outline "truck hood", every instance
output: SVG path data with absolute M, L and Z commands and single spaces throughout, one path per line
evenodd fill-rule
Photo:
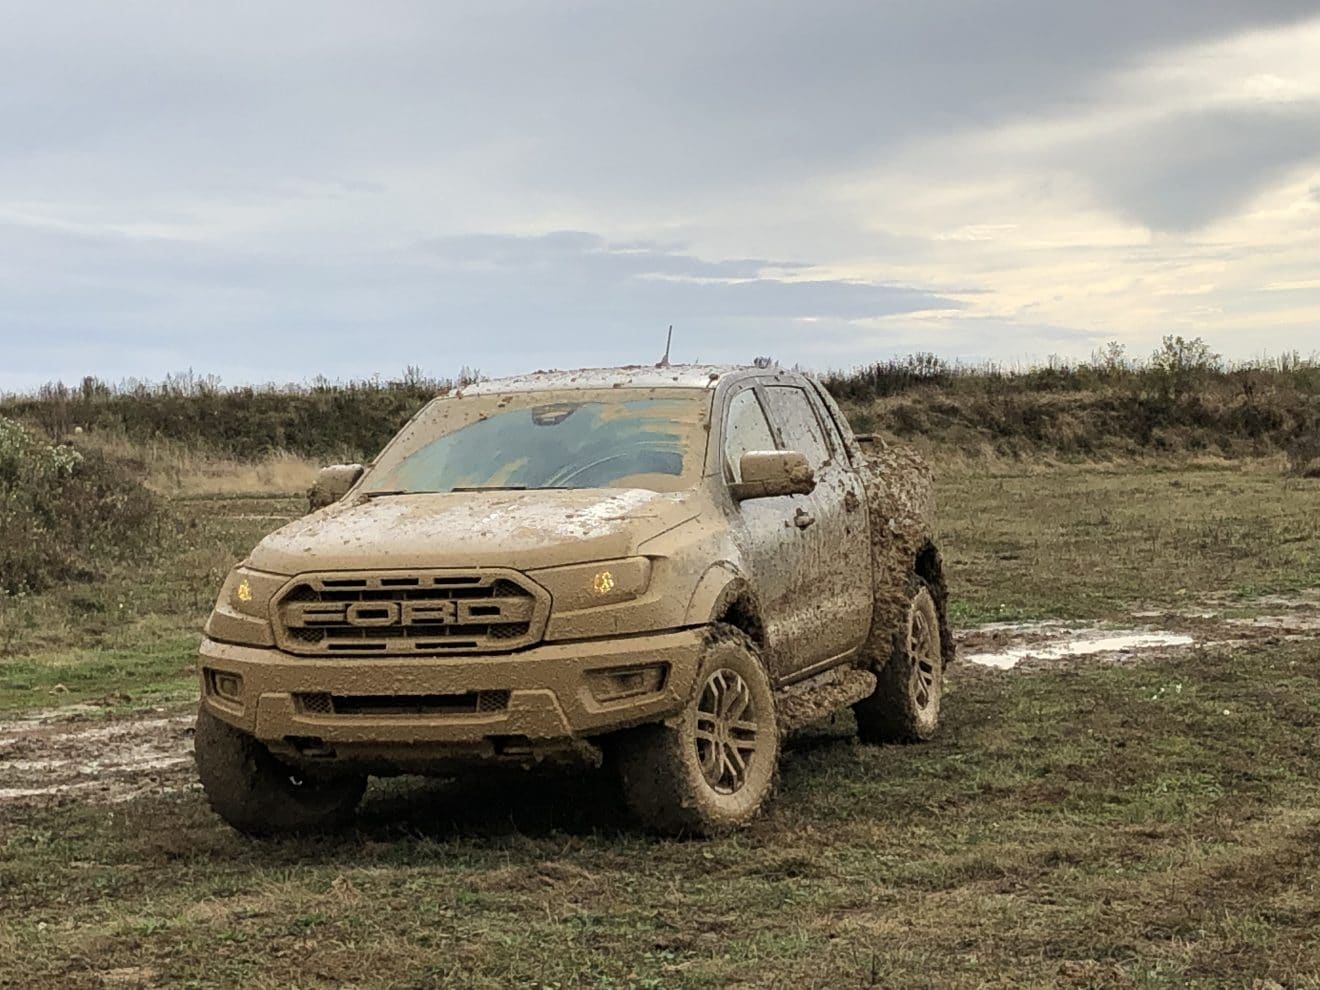
M 397 495 L 371 499 L 351 498 L 296 521 L 265 537 L 248 558 L 252 568 L 287 575 L 316 571 L 502 566 L 523 570 L 625 557 L 636 553 L 640 544 L 700 514 L 695 493 L 660 493 L 638 489 L 580 489 L 503 492 L 468 492 Z

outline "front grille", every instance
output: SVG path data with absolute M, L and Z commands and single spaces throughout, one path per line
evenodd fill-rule
M 385 572 L 357 575 L 332 574 L 299 576 L 277 598 L 272 606 L 280 648 L 299 655 L 434 655 L 481 652 L 510 652 L 537 642 L 543 634 L 549 611 L 548 593 L 516 572 L 501 570 L 439 571 L 409 574 Z
M 508 708 L 511 693 L 506 690 L 497 690 L 445 695 L 385 695 L 379 696 L 314 694 L 310 693 L 296 695 L 298 709 L 305 714 L 350 716 L 357 715 L 386 716 L 403 715 L 464 715 L 498 713 Z
M 334 713 L 334 706 L 332 696 L 328 694 L 319 694 L 305 693 L 297 696 L 298 706 L 303 713 L 329 715 Z

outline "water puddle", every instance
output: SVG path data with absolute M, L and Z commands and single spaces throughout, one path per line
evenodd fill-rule
M 993 638 L 1017 638 L 1028 634 L 1032 639 L 998 649 L 969 652 L 960 656 L 963 661 L 1003 670 L 1011 669 L 1027 659 L 1054 661 L 1106 654 L 1123 655 L 1158 649 L 1182 648 L 1194 644 L 1193 638 L 1186 634 L 1146 630 L 1082 629 L 1068 628 L 1058 623 L 1002 624 L 996 627 L 982 627 L 978 632 Z

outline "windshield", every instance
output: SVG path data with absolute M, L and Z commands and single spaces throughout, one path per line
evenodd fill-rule
M 445 492 L 466 489 L 504 488 L 509 489 L 628 487 L 665 492 L 692 488 L 703 471 L 711 393 L 705 390 L 633 388 L 563 392 L 508 393 L 436 400 L 386 448 L 360 490 L 366 494 Z

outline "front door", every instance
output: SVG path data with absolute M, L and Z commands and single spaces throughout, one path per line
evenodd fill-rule
M 868 523 L 860 480 L 831 431 L 827 429 L 814 400 L 803 387 L 787 383 L 766 383 L 762 390 L 773 428 L 778 432 L 781 448 L 804 453 L 815 474 L 817 485 L 810 498 L 813 521 L 804 531 L 805 571 L 811 582 L 804 595 L 810 604 L 804 623 L 821 660 L 848 654 L 868 638 L 873 604 Z
M 753 499 L 736 504 L 732 532 L 749 577 L 759 596 L 766 637 L 766 662 L 774 678 L 783 678 L 831 658 L 834 637 L 825 634 L 829 619 L 821 613 L 822 585 L 827 582 L 828 550 L 815 497 L 798 495 Z M 763 403 L 764 391 L 749 384 L 731 395 L 724 419 L 723 453 L 726 482 L 739 481 L 739 464 L 743 453 L 781 449 L 779 436 L 770 426 Z

